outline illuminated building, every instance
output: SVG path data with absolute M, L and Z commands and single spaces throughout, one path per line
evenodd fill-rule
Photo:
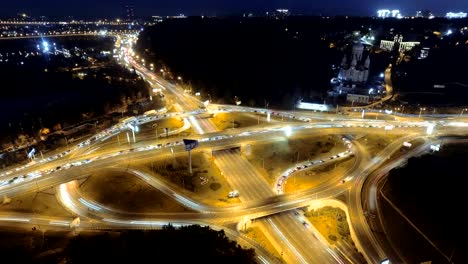
M 411 50 L 414 47 L 420 44 L 420 42 L 403 42 L 403 36 L 401 35 L 395 35 L 394 39 L 393 41 L 387 40 L 381 40 L 380 48 L 384 50 L 391 51 L 396 49 L 400 52 L 403 52 Z
M 343 81 L 355 83 L 363 83 L 367 82 L 369 75 L 370 59 L 369 55 L 363 57 L 365 49 L 364 45 L 360 43 L 355 43 L 357 44 L 353 45 L 352 51 L 350 56 L 344 55 L 341 65 L 341 67 L 338 78 Z
M 449 12 L 446 14 L 446 18 L 452 19 L 455 18 L 465 18 L 467 17 L 467 13 L 463 12 L 456 12 L 458 13 L 453 12 Z
M 280 19 L 282 19 L 289 16 L 290 14 L 290 13 L 288 9 L 276 9 L 275 11 L 271 12 L 267 12 L 267 16 L 271 18 Z
M 379 18 L 402 18 L 402 16 L 399 10 L 392 10 L 386 9 L 382 9 L 377 11 L 377 14 Z

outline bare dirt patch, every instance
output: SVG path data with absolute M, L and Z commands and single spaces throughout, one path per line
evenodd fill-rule
M 125 211 L 136 212 L 182 212 L 191 210 L 184 207 L 161 192 L 157 190 L 145 182 L 133 175 L 120 172 L 101 172 L 91 176 L 80 185 L 80 191 L 85 197 L 111 208 Z
M 254 224 L 245 231 L 247 232 L 242 232 L 245 234 L 244 235 L 258 243 L 261 246 L 276 257 L 276 258 L 280 259 L 280 258 L 279 254 L 260 228 Z
M 346 218 L 346 214 L 344 211 L 336 207 L 326 206 L 315 210 L 311 210 L 305 213 L 306 217 L 327 240 L 330 244 L 334 244 L 340 241 L 344 241 L 348 243 L 352 241 L 348 224 Z
M 298 163 L 310 160 L 316 160 L 325 155 L 335 148 L 339 151 L 344 148 L 339 138 L 332 136 L 319 136 L 315 137 L 307 137 L 287 138 L 271 143 L 251 145 L 251 154 L 245 156 L 262 174 L 269 183 L 273 184 L 277 177 L 281 175 L 284 171 Z
M 144 124 L 140 125 L 138 134 L 143 135 L 149 134 L 153 134 L 155 136 L 162 137 L 166 134 L 165 132 L 165 128 L 168 128 L 170 132 L 171 131 L 182 127 L 183 126 L 183 122 L 184 121 L 179 118 L 170 118 L 166 119 L 162 119 L 157 121 Z
M 312 169 L 298 172 L 292 175 L 287 181 L 285 185 L 285 192 L 292 192 L 314 188 L 324 182 L 328 181 L 341 175 L 345 175 L 346 171 L 350 169 L 353 165 L 355 161 L 355 157 L 350 157 L 345 159 L 337 161 L 333 163 L 328 164 L 319 166 Z M 337 184 L 340 184 L 337 180 Z
M 222 206 L 240 202 L 238 198 L 228 199 L 228 193 L 232 190 L 228 183 L 218 168 L 213 161 L 211 154 L 203 152 L 196 152 L 192 154 L 192 170 L 193 174 L 189 173 L 188 155 L 180 155 L 173 157 L 172 156 L 144 164 L 144 166 L 152 171 L 155 175 L 160 177 L 169 183 L 174 185 L 182 189 L 188 194 L 211 204 Z
M 381 136 L 377 135 L 369 134 L 358 139 L 357 141 L 363 145 L 364 146 L 365 146 L 371 156 L 375 156 L 376 154 L 382 150 L 389 144 L 395 140 L 401 137 L 400 135 L 391 135 Z
M 64 209 L 57 200 L 55 196 L 55 192 L 52 188 L 48 190 L 43 191 L 36 193 L 17 196 L 11 198 L 11 202 L 7 204 L 0 205 L 0 210 L 5 211 L 27 213 L 34 213 L 42 215 L 61 217 L 68 217 L 72 218 L 74 216 Z
M 243 128 L 256 125 L 265 122 L 260 115 L 258 117 L 252 114 L 238 113 L 217 113 L 211 120 L 216 126 L 219 130 L 223 130 L 235 128 Z

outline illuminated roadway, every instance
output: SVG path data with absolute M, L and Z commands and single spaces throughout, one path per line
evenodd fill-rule
M 310 263 L 318 260 L 322 263 L 334 263 L 336 258 L 331 251 L 327 252 L 327 248 L 319 248 L 323 245 L 313 237 L 311 233 L 301 231 L 305 226 L 295 218 L 292 212 L 286 212 L 261 221 L 261 225 L 272 234 L 280 236 L 275 240 L 281 243 L 286 243 L 286 247 L 281 252 L 282 257 L 289 263 Z M 251 163 L 241 156 L 239 151 L 227 150 L 221 150 L 213 153 L 216 164 L 225 177 L 231 187 L 237 190 L 241 193 L 240 198 L 242 202 L 274 196 L 273 190 L 253 166 Z M 157 81 L 161 86 L 169 91 L 178 105 L 182 105 L 181 110 L 188 111 L 198 109 L 202 102 L 191 97 L 183 91 L 178 91 L 177 87 L 164 81 L 158 79 L 154 74 L 150 73 L 130 59 L 134 67 L 143 75 L 148 79 Z M 208 132 L 215 132 L 218 130 L 214 124 L 207 119 L 189 119 L 196 133 L 201 134 Z
M 276 262 L 272 255 L 236 231 L 225 227 L 229 224 L 262 217 L 257 221 L 266 228 L 268 237 L 281 244 L 283 259 L 288 263 L 349 263 L 349 259 L 337 253 L 303 225 L 294 213 L 294 209 L 307 206 L 313 200 L 332 199 L 341 194 L 346 194 L 351 227 L 357 238 L 356 244 L 361 247 L 367 261 L 371 263 L 377 263 L 386 257 L 379 240 L 372 234 L 365 212 L 372 200 L 362 201 L 362 195 L 374 190 L 372 185 L 364 185 L 369 175 L 380 175 L 380 170 L 387 171 L 412 156 L 427 150 L 430 143 L 438 136 L 456 134 L 466 136 L 468 125 L 458 121 L 436 118 L 429 119 L 435 126 L 434 135 L 426 135 L 426 129 L 430 124 L 424 120 L 408 117 L 406 121 L 390 121 L 359 119 L 334 115 L 284 111 L 275 113 L 285 118 L 285 122 L 273 122 L 259 126 L 222 131 L 218 131 L 209 119 L 197 117 L 204 111 L 183 114 L 197 134 L 189 137 L 200 141 L 200 147 L 192 151 L 210 151 L 231 146 L 241 146 L 285 138 L 285 127 L 290 127 L 294 136 L 375 134 L 380 135 L 402 135 L 400 139 L 395 140 L 375 156 L 370 157 L 364 147 L 352 141 L 355 163 L 346 173 L 323 183 L 313 189 L 283 194 L 275 193 L 275 186 L 270 186 L 248 161 L 237 152 L 230 150 L 215 151 L 215 162 L 223 173 L 231 186 L 239 190 L 242 203 L 232 206 L 218 207 L 201 203 L 189 193 L 171 187 L 149 173 L 129 166 L 132 161 L 141 161 L 173 155 L 181 155 L 185 152 L 181 137 L 174 136 L 169 139 L 158 139 L 149 135 L 140 135 L 137 143 L 123 144 L 109 139 L 129 131 L 126 123 L 122 123 L 89 139 L 85 143 L 76 145 L 62 155 L 51 157 L 26 165 L 0 171 L 0 196 L 12 197 L 55 187 L 58 200 L 69 210 L 82 217 L 79 229 L 132 228 L 155 228 L 168 223 L 209 225 L 215 228 L 224 228 L 228 234 L 242 244 L 255 248 L 261 262 Z M 138 177 L 195 212 L 191 213 L 160 213 L 138 214 L 107 208 L 83 196 L 74 180 L 86 177 L 99 170 L 124 170 Z M 50 228 L 69 228 L 71 219 L 17 213 L 1 212 L 0 224 L 10 226 L 41 224 Z M 149 75 L 145 69 L 135 63 L 135 68 L 156 85 L 165 88 L 163 92 L 176 102 L 178 111 L 199 109 L 202 102 L 183 92 L 181 88 L 153 75 Z M 274 115 L 275 111 L 237 106 L 210 105 L 208 112 L 243 112 Z M 399 150 L 403 142 L 422 138 L 427 142 L 402 156 L 396 156 L 390 165 L 382 166 L 392 154 Z M 149 122 L 174 116 L 161 113 L 154 117 L 141 117 L 130 122 Z M 345 178 L 345 184 L 336 184 Z

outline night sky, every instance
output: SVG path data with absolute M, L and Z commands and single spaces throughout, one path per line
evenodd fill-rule
M 374 15 L 376 10 L 381 8 L 392 9 L 400 9 L 403 15 L 412 15 L 417 10 L 429 9 L 437 15 L 442 15 L 449 11 L 468 11 L 468 0 L 462 0 L 345 0 L 328 0 L 324 1 L 308 0 L 39 0 L 21 0 L 17 1 L 1 0 L 0 16 L 11 16 L 21 12 L 25 12 L 33 16 L 44 15 L 48 16 L 115 17 L 122 17 L 123 7 L 126 3 L 134 3 L 136 16 L 165 15 L 172 15 L 182 13 L 189 15 L 222 15 L 246 12 L 260 13 L 277 8 L 287 8 L 297 14 L 317 14 L 322 13 L 328 15 L 342 14 L 353 15 Z

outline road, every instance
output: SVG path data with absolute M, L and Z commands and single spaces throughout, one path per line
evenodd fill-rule
M 263 178 L 246 159 L 242 157 L 238 151 L 226 150 L 216 151 L 214 155 L 216 165 L 225 176 L 230 186 L 234 189 L 239 190 L 242 194 L 240 198 L 243 202 L 256 199 L 268 198 L 274 195 L 273 190 Z M 304 227 L 298 220 L 293 217 L 292 212 L 288 212 L 281 215 L 270 218 L 262 223 L 267 230 L 275 231 L 281 234 L 286 234 L 288 240 L 292 242 L 288 244 L 293 254 L 283 254 L 283 257 L 298 260 L 303 263 L 306 263 L 317 260 L 321 250 L 312 250 L 308 247 L 304 248 L 304 246 L 316 241 L 310 233 L 300 236 L 296 236 L 289 230 L 299 230 Z M 173 96 L 175 101 L 180 107 L 180 111 L 192 111 L 199 108 L 202 102 L 190 96 L 177 87 L 162 80 L 131 60 L 133 66 L 149 79 L 155 80 Z M 197 134 L 202 134 L 216 132 L 218 131 L 217 127 L 208 119 L 188 117 Z M 330 257 L 330 253 L 319 257 L 322 263 L 333 263 L 334 259 Z
M 0 170 L 0 196 L 12 197 L 55 188 L 57 198 L 65 208 L 82 219 L 78 229 L 149 228 L 158 228 L 167 223 L 176 225 L 200 224 L 226 230 L 229 236 L 244 245 L 255 248 L 260 262 L 271 263 L 277 262 L 273 254 L 247 238 L 239 231 L 231 228 L 233 224 L 255 219 L 286 263 L 355 263 L 357 260 L 347 245 L 329 246 L 308 224 L 297 209 L 307 207 L 311 201 L 333 199 L 344 196 L 351 224 L 350 228 L 357 247 L 363 254 L 368 263 L 378 263 L 387 256 L 386 242 L 371 231 L 373 221 L 365 217 L 378 211 L 378 204 L 375 200 L 376 187 L 386 172 L 410 158 L 427 150 L 432 142 L 445 135 L 468 135 L 468 125 L 456 115 L 440 117 L 418 118 L 410 116 L 400 120 L 390 114 L 388 120 L 363 119 L 353 115 L 348 116 L 325 113 L 297 112 L 236 106 L 210 104 L 204 109 L 199 108 L 204 103 L 187 93 L 180 87 L 152 73 L 126 53 L 126 60 L 135 67 L 138 73 L 155 87 L 160 88 L 172 104 L 174 112 L 161 111 L 155 114 L 131 117 L 69 148 L 25 165 Z M 135 165 L 153 159 L 160 159 L 175 155 L 186 155 L 181 133 L 190 127 L 193 131 L 189 138 L 199 140 L 199 146 L 192 151 L 213 153 L 216 165 L 224 175 L 231 188 L 239 191 L 241 203 L 230 206 L 216 206 L 198 201 L 196 196 L 166 183 L 152 174 Z M 343 140 L 345 150 L 332 150 L 329 157 L 297 164 L 277 176 L 277 181 L 271 186 L 248 160 L 242 156 L 242 152 L 231 147 L 238 147 L 242 150 L 247 145 L 287 140 L 291 135 L 298 137 L 329 135 L 343 136 L 352 135 L 400 136 L 371 157 L 365 146 L 352 139 Z M 102 170 L 124 171 L 144 181 L 173 199 L 194 211 L 189 213 L 136 213 L 116 210 L 102 205 L 83 194 L 79 189 L 78 180 Z M 355 162 L 346 172 L 328 179 L 311 189 L 283 194 L 283 186 L 289 177 L 300 171 L 335 162 L 352 155 Z M 254 126 L 220 131 L 205 115 L 219 112 L 248 113 L 275 118 L 275 122 L 267 122 Z M 60 218 L 23 213 L 0 212 L 0 226 L 23 226 L 40 225 L 48 228 L 67 229 L 73 219 Z M 136 135 L 136 141 L 132 142 L 131 137 L 136 126 L 171 118 L 180 118 L 184 121 L 183 129 L 174 130 L 170 138 L 162 138 L 150 132 Z M 403 155 L 398 152 L 404 141 L 425 140 L 423 144 Z M 428 132 L 428 127 L 434 127 L 434 131 Z

